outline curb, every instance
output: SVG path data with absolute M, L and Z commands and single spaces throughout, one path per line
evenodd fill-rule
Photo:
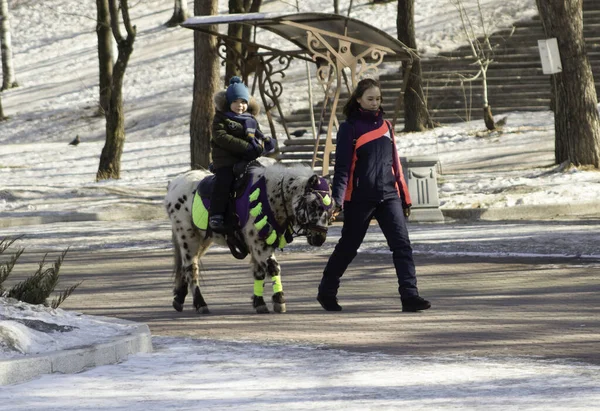
M 576 204 L 522 205 L 509 207 L 495 208 L 424 208 L 414 207 L 410 223 L 449 222 L 503 221 L 526 220 L 545 220 L 549 221 L 557 219 L 600 218 L 600 203 L 582 203 Z M 141 221 L 167 219 L 162 205 L 150 205 L 146 204 L 106 211 L 85 213 L 81 212 L 35 213 L 31 212 L 23 213 L 0 213 L 0 229 L 21 226 L 66 222 L 99 221 Z M 440 212 L 443 218 L 437 218 Z M 343 221 L 343 215 L 341 215 L 339 221 Z
M 441 209 L 443 215 L 447 222 L 454 220 L 471 222 L 478 221 L 503 221 L 526 220 L 545 220 L 566 219 L 589 218 L 600 218 L 600 203 L 583 203 L 579 204 L 558 204 L 529 206 L 525 205 L 500 208 L 479 208 L 457 209 Z
M 79 212 L 75 211 L 57 212 L 10 212 L 0 213 L 0 228 L 7 228 L 19 226 L 37 225 L 53 223 L 70 222 L 95 221 L 136 221 L 160 219 L 167 219 L 167 215 L 162 205 L 158 205 L 138 204 L 121 207 L 105 211 L 91 212 Z
M 60 373 L 67 374 L 80 372 L 87 369 L 103 365 L 114 364 L 124 360 L 131 354 L 153 352 L 150 328 L 145 324 L 107 317 L 101 317 L 108 322 L 113 322 L 136 326 L 135 330 L 129 334 L 116 337 L 110 342 L 47 353 L 33 355 L 19 358 L 0 360 L 0 386 L 22 383 L 44 374 Z

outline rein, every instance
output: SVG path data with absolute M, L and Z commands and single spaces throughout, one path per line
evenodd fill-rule
M 290 229 L 291 233 L 290 233 L 293 238 L 304 235 L 306 234 L 300 231 L 296 231 L 293 224 L 294 218 L 289 216 L 286 203 L 284 190 L 283 186 L 285 175 L 281 180 L 280 185 L 281 183 L 281 188 L 280 188 L 284 211 L 286 216 L 285 224 L 286 230 Z M 305 230 L 306 232 L 306 228 L 302 227 L 300 228 Z

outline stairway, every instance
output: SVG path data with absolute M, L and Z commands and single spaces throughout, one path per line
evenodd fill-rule
M 488 71 L 488 99 L 494 116 L 513 111 L 540 111 L 549 109 L 551 89 L 550 76 L 542 73 L 537 41 L 545 38 L 539 16 L 530 20 L 516 22 L 513 29 L 502 30 L 493 34 L 489 40 L 495 47 L 494 61 L 490 64 Z M 462 87 L 457 73 L 464 75 L 474 74 L 478 71 L 474 66 L 470 46 L 465 46 L 452 51 L 422 60 L 423 85 L 430 113 L 435 121 L 444 124 L 483 118 L 481 80 L 466 84 Z M 583 0 L 584 16 L 584 31 L 587 53 L 593 70 L 597 91 L 600 92 L 600 0 Z M 384 99 L 383 107 L 390 117 L 394 111 L 394 106 L 402 84 L 402 77 L 400 73 L 382 75 L 380 79 Z M 290 130 L 302 128 L 310 130 L 309 112 L 307 108 L 285 117 Z M 403 113 L 399 112 L 397 129 L 402 129 Z M 319 103 L 315 108 L 315 113 L 320 113 L 321 108 Z M 338 110 L 338 118 L 342 119 L 340 103 Z M 348 95 L 342 95 L 341 102 L 346 99 Z

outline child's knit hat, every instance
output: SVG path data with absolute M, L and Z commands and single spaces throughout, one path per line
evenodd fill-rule
M 249 92 L 247 87 L 243 83 L 241 78 L 237 76 L 233 76 L 229 81 L 229 85 L 226 92 L 226 98 L 229 105 L 234 101 L 238 99 L 242 99 L 249 103 L 250 97 Z

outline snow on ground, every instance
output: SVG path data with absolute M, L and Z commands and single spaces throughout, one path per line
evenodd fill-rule
M 53 309 L 39 305 L 33 305 L 10 299 L 0 297 L 0 359 L 18 358 L 28 355 L 45 353 L 110 341 L 114 337 L 128 334 L 135 330 L 134 326 L 123 323 L 115 323 L 101 317 L 86 316 L 79 313 L 66 311 L 59 308 Z
M 168 180 L 189 168 L 189 119 L 193 80 L 192 31 L 162 27 L 171 15 L 172 3 L 156 0 L 135 3 L 131 14 L 139 32 L 125 80 L 127 134 L 120 181 L 94 182 L 103 140 L 103 120 L 94 114 L 98 91 L 94 8 L 82 1 L 11 1 L 15 69 L 21 87 L 2 93 L 3 108 L 10 120 L 0 124 L 0 211 L 6 219 L 20 216 L 94 212 L 115 213 L 160 205 Z M 154 338 L 156 353 L 135 356 L 122 364 L 99 368 L 75 375 L 53 375 L 0 390 L 0 410 L 51 409 L 236 409 L 243 410 L 266 409 L 431 409 L 592 409 L 600 398 L 598 366 L 526 359 L 419 358 L 350 353 L 305 346 L 260 346 L 238 342 Z M 597 203 L 600 196 L 600 173 L 553 165 L 553 118 L 550 113 L 511 113 L 502 132 L 483 133 L 483 124 L 467 123 L 437 128 L 429 132 L 399 136 L 398 146 L 402 156 L 436 155 L 440 158 L 439 197 L 443 208 L 503 208 L 525 205 Z M 543 222 L 411 225 L 410 230 L 415 252 L 448 255 L 577 257 L 594 269 L 600 256 L 595 220 L 577 220 L 566 222 Z M 26 234 L 16 245 L 36 250 L 93 249 L 170 249 L 170 227 L 164 217 L 149 221 L 84 221 L 0 228 L 0 237 Z M 6 303 L 0 304 L 0 330 L 2 345 L 1 357 L 84 344 L 97 337 L 124 332 L 95 318 L 57 310 Z M 456 47 L 464 40 L 453 4 L 436 0 L 415 0 L 415 22 L 420 52 L 427 54 Z M 484 14 L 502 26 L 533 16 L 535 1 L 482 0 Z M 363 0 L 354 2 L 353 15 L 395 35 L 395 25 L 395 3 L 374 6 Z M 294 63 L 285 80 L 284 109 L 287 113 L 306 104 L 304 64 Z M 360 252 L 387 253 L 383 236 L 377 227 L 371 227 Z M 28 320 L 54 324 L 60 330 L 42 335 L 22 328 Z M 332 0 L 302 0 L 301 11 L 332 11 Z M 294 11 L 293 2 L 264 1 L 263 12 Z M 326 244 L 317 252 L 330 253 L 339 236 L 339 226 L 333 226 Z M 310 250 L 303 240 L 298 238 L 285 252 Z M 79 134 L 82 142 L 77 148 L 66 144 Z M 220 0 L 220 12 L 226 11 L 227 1 Z M 342 11 L 350 1 L 340 1 Z
M 47 375 L 28 383 L 4 387 L 0 391 L 0 410 L 21 411 L 35 409 L 73 411 L 82 409 L 143 411 L 156 410 L 318 410 L 331 409 L 356 410 L 442 410 L 455 409 L 478 410 L 591 410 L 600 398 L 600 367 L 582 364 L 519 358 L 499 359 L 476 359 L 460 357 L 425 358 L 376 354 L 360 354 L 317 347 L 182 339 L 154 337 L 155 353 L 138 355 L 119 365 L 104 366 L 74 375 Z

